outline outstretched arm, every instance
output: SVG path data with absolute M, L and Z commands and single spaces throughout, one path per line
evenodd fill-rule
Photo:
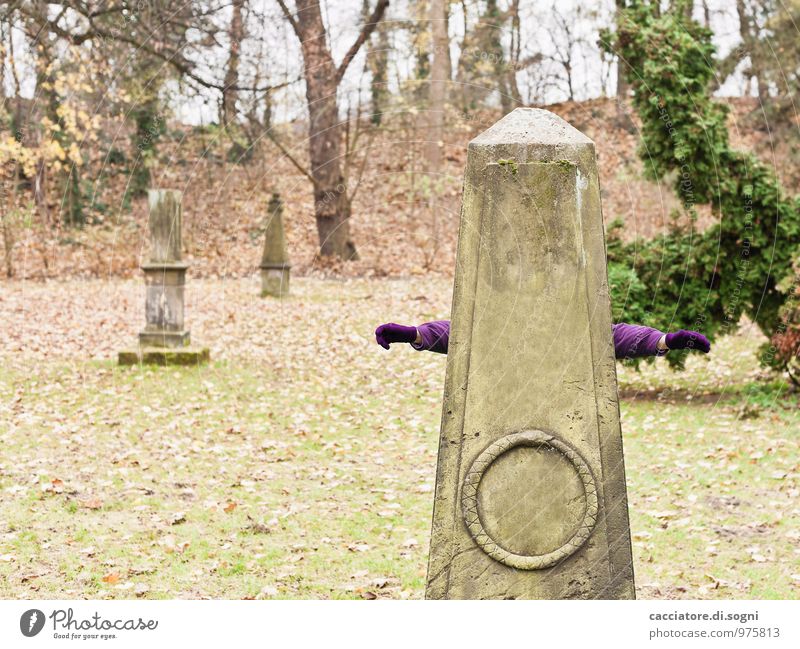
M 665 333 L 653 328 L 623 323 L 612 324 L 612 332 L 616 359 L 664 355 L 668 350 L 665 344 Z
M 685 349 L 695 349 L 704 353 L 709 353 L 710 344 L 707 338 L 698 332 L 683 330 L 666 334 L 654 328 L 624 323 L 611 325 L 616 359 L 664 355 L 668 350 Z M 417 350 L 426 350 L 446 354 L 448 349 L 450 321 L 443 320 L 424 323 L 415 328 L 391 323 L 379 326 L 376 332 L 376 340 L 387 350 L 391 342 L 408 342 Z
M 426 350 L 438 353 L 446 354 L 448 350 L 450 322 L 446 321 L 436 321 L 424 323 L 417 327 L 418 334 L 416 339 L 411 346 L 418 350 Z
M 379 326 L 375 332 L 376 340 L 384 349 L 389 349 L 391 344 L 399 342 L 410 343 L 416 350 L 427 350 L 446 354 L 448 349 L 449 329 L 449 321 L 436 321 L 422 324 L 418 327 L 405 326 L 394 323 L 387 323 Z

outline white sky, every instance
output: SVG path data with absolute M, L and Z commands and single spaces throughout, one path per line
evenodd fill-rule
M 572 30 L 585 42 L 575 48 L 577 65 L 574 70 L 575 96 L 580 100 L 600 96 L 605 88 L 612 93 L 615 85 L 615 66 L 603 67 L 597 43 L 597 29 L 612 22 L 614 0 L 601 0 L 591 3 L 568 0 L 521 0 L 522 58 L 539 52 L 547 59 L 566 39 L 555 18 L 556 12 L 569 17 Z M 247 27 L 252 35 L 243 45 L 242 74 L 252 77 L 254 59 L 259 47 L 265 50 L 268 70 L 261 72 L 270 76 L 261 83 L 274 83 L 301 76 L 302 70 L 299 43 L 283 18 L 275 0 L 251 0 L 251 6 L 267 14 L 263 24 L 252 15 Z M 338 63 L 357 35 L 361 22 L 361 0 L 323 0 L 323 10 L 335 59 Z M 182 93 L 172 89 L 173 107 L 176 118 L 187 123 L 208 123 L 217 120 L 217 93 L 211 91 Z M 550 103 L 567 99 L 566 86 L 562 81 L 536 92 L 535 80 L 559 73 L 559 66 L 548 60 L 518 74 L 518 82 L 523 98 L 543 103 Z M 739 42 L 735 0 L 709 0 L 716 45 L 723 56 Z M 398 77 L 406 78 L 411 75 L 414 63 L 406 30 L 396 30 L 393 35 L 393 49 L 390 59 L 390 77 L 396 91 Z M 277 94 L 274 99 L 275 122 L 288 121 L 304 117 L 304 89 L 302 81 Z M 362 101 L 367 101 L 369 75 L 363 71 L 365 47 L 349 68 L 340 91 L 343 106 L 349 102 L 355 104 L 360 87 Z M 204 49 L 197 68 L 204 77 L 220 80 L 227 55 L 226 37 L 221 35 L 221 47 Z M 14 41 L 24 96 L 31 97 L 36 86 L 31 57 L 20 54 L 26 50 L 22 32 L 14 30 Z M 451 5 L 450 33 L 451 57 L 455 71 L 464 24 L 461 2 Z M 414 0 L 394 0 L 385 19 L 395 21 L 409 21 Z M 719 95 L 740 95 L 745 85 L 742 75 L 733 75 L 719 91 Z M 471 25 L 476 23 L 478 5 L 474 1 L 466 3 L 470 11 L 468 18 Z M 220 29 L 225 30 L 230 14 L 229 9 L 219 13 Z M 6 70 L 6 93 L 11 94 L 11 73 Z M 501 9 L 506 3 L 500 0 Z

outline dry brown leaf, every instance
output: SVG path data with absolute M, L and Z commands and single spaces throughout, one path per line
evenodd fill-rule
M 177 525 L 186 522 L 186 517 L 184 512 L 175 512 L 170 519 L 170 525 Z

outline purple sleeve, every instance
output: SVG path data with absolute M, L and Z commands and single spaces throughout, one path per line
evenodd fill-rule
M 658 350 L 657 343 L 664 334 L 659 330 L 648 327 L 624 323 L 612 324 L 613 339 L 616 359 L 664 355 L 667 350 Z
M 648 327 L 624 323 L 612 324 L 612 329 L 615 354 L 617 359 L 664 355 L 667 350 L 659 350 L 657 346 L 659 340 L 664 334 L 659 330 Z M 426 350 L 446 354 L 448 349 L 450 321 L 435 321 L 421 324 L 416 328 L 423 340 L 419 345 L 412 343 L 413 347 L 418 350 Z
M 439 353 L 446 354 L 448 349 L 450 321 L 435 321 L 421 324 L 416 328 L 423 342 L 419 345 L 412 343 L 412 347 L 418 350 L 426 350 Z

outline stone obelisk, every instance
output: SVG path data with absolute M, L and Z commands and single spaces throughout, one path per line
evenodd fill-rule
M 268 206 L 268 219 L 265 234 L 265 241 L 260 265 L 261 277 L 261 296 L 283 297 L 289 294 L 289 281 L 291 265 L 289 261 L 283 224 L 283 204 L 278 193 L 273 193 Z
M 635 597 L 599 183 L 593 142 L 556 115 L 543 110 L 520 108 L 509 114 L 469 143 L 455 277 L 426 597 L 430 598 L 607 599 Z

